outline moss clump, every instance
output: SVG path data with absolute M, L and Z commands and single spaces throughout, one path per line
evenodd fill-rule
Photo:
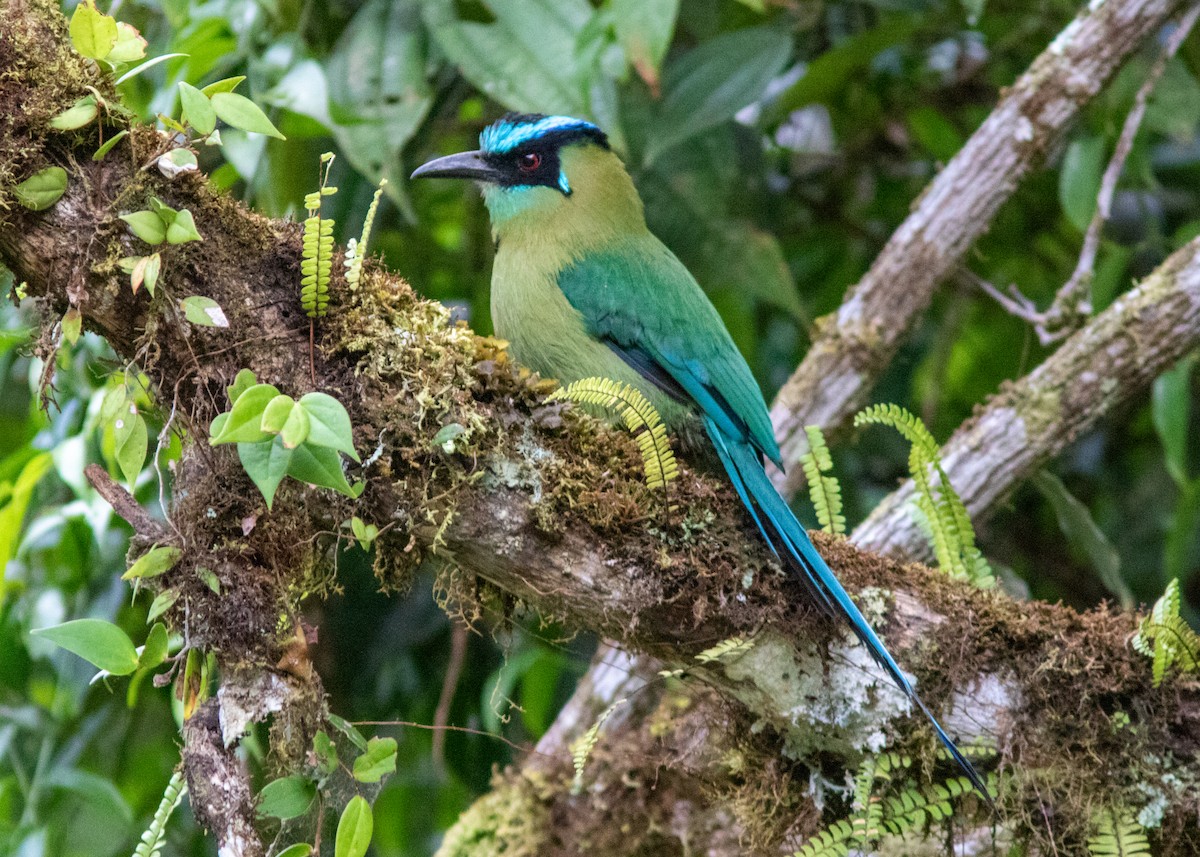
M 529 783 L 517 775 L 495 777 L 489 792 L 472 804 L 446 833 L 434 857 L 544 857 L 551 812 L 534 793 Z

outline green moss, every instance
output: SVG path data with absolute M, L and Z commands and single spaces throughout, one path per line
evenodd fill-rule
M 435 857 L 534 857 L 545 853 L 545 842 L 550 821 L 549 811 L 534 794 L 529 784 L 519 777 L 495 780 L 492 790 L 474 802 L 446 833 Z

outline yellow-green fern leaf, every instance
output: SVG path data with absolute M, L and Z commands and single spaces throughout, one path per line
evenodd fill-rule
M 562 399 L 595 406 L 616 412 L 626 427 L 634 436 L 642 456 L 645 481 L 650 488 L 665 488 L 666 484 L 678 476 L 678 466 L 660 415 L 649 400 L 635 387 L 606 378 L 593 377 L 579 380 L 555 391 L 549 399 Z
M 1161 684 L 1168 670 L 1174 666 L 1182 672 L 1193 672 L 1200 668 L 1200 637 L 1190 627 L 1180 614 L 1181 597 L 1178 579 L 1171 579 L 1162 595 L 1143 622 L 1133 640 L 1133 645 L 1136 650 L 1152 659 L 1152 678 L 1155 686 Z
M 847 820 L 843 819 L 833 823 L 829 827 L 810 838 L 792 857 L 846 857 L 856 836 L 856 832 L 852 825 Z
M 592 752 L 598 742 L 600 730 L 606 720 L 622 705 L 626 703 L 626 699 L 622 698 L 616 701 L 603 711 L 591 727 L 572 744 L 572 757 L 575 774 L 572 789 L 573 795 L 582 792 L 584 770 Z
M 133 853 L 133 857 L 159 857 L 166 840 L 166 826 L 171 816 L 186 792 L 186 782 L 181 772 L 177 771 L 171 777 L 149 827 L 142 835 L 139 843 Z
M 311 318 L 323 317 L 327 311 L 329 286 L 331 277 L 334 246 L 333 236 L 334 220 L 323 218 L 320 213 L 323 198 L 335 194 L 338 188 L 327 186 L 329 172 L 334 156 L 326 152 L 321 158 L 321 173 L 319 189 L 305 196 L 305 206 L 309 214 L 304 223 L 301 269 L 301 305 L 306 314 Z
M 715 661 L 726 661 L 735 659 L 749 652 L 754 647 L 754 641 L 752 637 L 736 636 L 725 640 L 697 654 L 694 659 L 701 663 L 707 663 Z
M 1095 833 L 1088 841 L 1088 852 L 1094 857 L 1148 857 L 1151 853 L 1145 830 L 1128 812 L 1123 811 L 1102 811 L 1094 820 Z
M 344 265 L 346 269 L 346 280 L 350 291 L 356 290 L 360 279 L 363 261 L 367 252 L 368 244 L 373 223 L 382 194 L 388 183 L 385 177 L 380 182 L 375 192 L 365 217 L 360 238 L 356 242 L 353 238 L 349 240 L 345 254 Z
M 832 459 L 819 426 L 812 425 L 805 428 L 809 443 L 809 451 L 801 456 L 800 463 L 808 484 L 809 492 L 819 523 L 824 531 L 833 534 L 845 534 L 846 518 L 842 513 L 842 501 L 839 484 L 836 478 L 826 473 L 832 469 Z

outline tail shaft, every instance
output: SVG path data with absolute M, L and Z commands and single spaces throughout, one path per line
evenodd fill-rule
M 991 804 L 992 799 L 980 775 L 953 742 L 917 693 L 858 608 L 813 545 L 806 532 L 764 471 L 761 458 L 746 439 L 728 437 L 713 420 L 705 418 L 705 427 L 741 501 L 746 507 L 770 547 L 783 562 L 797 572 L 818 605 L 831 615 L 846 620 L 873 657 L 928 719 L 941 741 L 981 795 Z

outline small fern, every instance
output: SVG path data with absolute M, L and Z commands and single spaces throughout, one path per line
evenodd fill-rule
M 1200 666 L 1200 638 L 1180 615 L 1181 598 L 1178 578 L 1169 581 L 1164 593 L 1155 604 L 1151 612 L 1143 621 L 1132 642 L 1134 649 L 1152 659 L 1153 686 L 1159 686 L 1170 668 L 1175 665 L 1181 672 L 1195 672 Z
M 350 291 L 356 290 L 361 276 L 362 265 L 366 254 L 371 231 L 378 206 L 382 193 L 388 182 L 384 177 L 376 190 L 364 220 L 361 236 L 357 241 L 351 237 L 348 243 L 344 257 L 345 277 Z
M 614 702 L 604 710 L 590 728 L 573 743 L 571 748 L 572 758 L 575 774 L 572 786 L 572 794 L 578 794 L 582 791 L 584 770 L 590 756 L 598 742 L 600 729 L 608 718 L 622 705 L 626 703 L 628 699 L 623 698 Z
M 841 819 L 813 836 L 798 851 L 794 852 L 793 857 L 847 857 L 856 837 L 856 830 L 848 820 Z
M 913 762 L 910 757 L 891 752 L 868 759 L 855 775 L 852 813 L 848 818 L 838 819 L 809 839 L 792 857 L 845 857 L 850 853 L 863 854 L 872 853 L 886 834 L 903 835 L 910 831 L 924 827 L 927 823 L 945 821 L 953 815 L 953 801 L 973 790 L 970 780 L 963 775 L 932 786 L 918 787 L 910 777 Z M 901 786 L 899 793 L 883 798 L 877 793 L 882 783 Z
M 331 153 L 321 155 L 319 189 L 305 196 L 305 206 L 308 216 L 304 223 L 303 246 L 301 268 L 301 306 L 310 318 L 323 317 L 327 311 L 329 286 L 331 277 L 334 244 L 333 239 L 334 219 L 321 217 L 322 198 L 335 194 L 338 188 L 327 186 L 330 169 L 335 156 Z
M 166 840 L 166 826 L 170 818 L 186 791 L 186 783 L 181 772 L 176 770 L 170 779 L 158 808 L 148 828 L 141 836 L 140 842 L 133 852 L 133 857 L 159 857 Z
M 628 430 L 633 434 L 642 456 L 646 484 L 651 488 L 665 488 L 667 483 L 678 477 L 678 466 L 659 413 L 645 396 L 636 387 L 606 378 L 592 377 L 574 382 L 555 391 L 548 399 L 562 399 L 597 406 L 618 412 Z
M 1100 812 L 1093 821 L 1096 832 L 1088 841 L 1088 851 L 1091 857 L 1137 857 L 1151 854 L 1149 843 L 1144 828 L 1125 810 Z
M 839 483 L 835 476 L 825 474 L 832 470 L 832 459 L 820 428 L 814 424 L 805 427 L 810 449 L 800 457 L 800 463 L 808 484 L 810 497 L 822 529 L 827 533 L 841 535 L 845 533 L 846 520 L 842 512 L 842 501 Z
M 908 467 L 917 492 L 917 507 L 927 528 L 939 567 L 952 577 L 969 581 L 982 588 L 993 587 L 995 580 L 989 565 L 975 544 L 975 535 L 965 506 L 953 488 L 941 463 L 938 445 L 926 427 L 914 414 L 894 404 L 879 404 L 865 409 L 855 416 L 854 425 L 878 424 L 895 428 L 911 445 Z M 931 475 L 931 470 L 937 475 L 936 485 Z
M 701 663 L 709 663 L 715 661 L 724 661 L 736 659 L 750 651 L 754 645 L 753 637 L 735 636 L 727 639 L 695 655 L 695 660 Z

